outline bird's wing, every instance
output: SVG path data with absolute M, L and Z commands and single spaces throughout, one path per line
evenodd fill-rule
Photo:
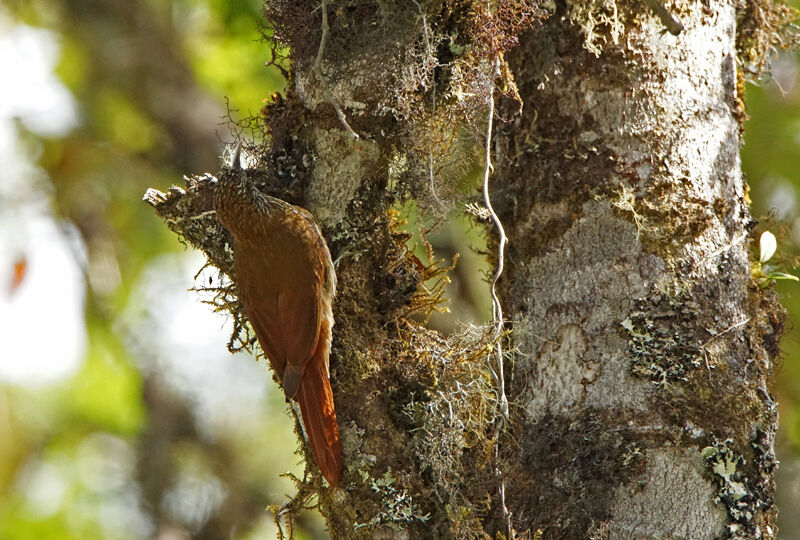
M 294 397 L 306 366 L 310 360 L 318 342 L 321 312 L 319 297 L 324 278 L 324 268 L 300 259 L 296 249 L 289 248 L 265 250 L 250 248 L 235 250 L 237 281 L 241 299 L 248 317 L 264 352 L 283 384 L 287 397 Z
M 285 345 L 287 363 L 282 376 L 282 381 L 286 395 L 292 399 L 296 394 L 305 370 L 318 344 L 320 329 L 320 319 L 319 290 L 322 282 L 315 280 L 314 284 L 308 289 L 301 291 L 281 293 L 278 300 L 281 329 Z

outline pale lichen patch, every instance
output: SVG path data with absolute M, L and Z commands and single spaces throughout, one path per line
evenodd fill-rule
M 364 171 L 372 169 L 378 157 L 378 147 L 368 142 L 354 141 L 348 133 L 339 129 L 315 129 L 312 140 L 314 158 L 313 179 L 308 188 L 306 206 L 322 226 L 334 226 L 343 220 L 348 205 L 354 198 L 363 179 Z

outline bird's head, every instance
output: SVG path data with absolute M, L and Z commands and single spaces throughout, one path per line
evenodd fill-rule
M 223 167 L 215 187 L 215 208 L 218 220 L 227 228 L 235 233 L 236 224 L 242 213 L 246 213 L 248 209 L 252 207 L 256 189 L 248 177 L 247 171 L 242 168 L 241 158 L 242 146 L 240 141 L 236 147 L 229 166 Z
M 257 170 L 242 168 L 242 145 L 240 141 L 236 147 L 229 166 L 223 167 L 215 188 L 215 208 L 218 220 L 236 236 L 239 230 L 251 226 L 256 216 L 261 215 L 270 215 L 284 203 L 261 192 L 256 186 L 256 182 L 251 177 L 251 173 L 258 177 Z

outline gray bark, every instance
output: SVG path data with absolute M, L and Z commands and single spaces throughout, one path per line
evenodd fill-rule
M 513 52 L 512 68 L 527 108 L 525 117 L 502 128 L 497 155 L 498 183 L 508 186 L 503 220 L 511 225 L 504 300 L 514 324 L 513 342 L 519 352 L 514 373 L 514 395 L 523 416 L 515 430 L 521 451 L 511 454 L 515 478 L 526 478 L 510 496 L 515 512 L 530 530 L 543 529 L 547 537 L 578 538 L 590 534 L 605 538 L 770 538 L 776 533 L 772 503 L 773 440 L 778 415 L 767 386 L 775 353 L 774 338 L 782 324 L 780 310 L 751 282 L 747 235 L 750 221 L 739 157 L 741 107 L 737 90 L 734 2 L 680 3 L 675 6 L 686 29 L 677 37 L 663 32 L 654 16 L 641 13 L 634 25 L 619 21 L 624 26 L 594 53 L 586 50 L 584 38 L 566 19 L 545 24 Z

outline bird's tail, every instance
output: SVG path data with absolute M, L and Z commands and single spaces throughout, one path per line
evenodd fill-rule
M 327 362 L 328 348 L 321 344 L 315 353 L 315 357 L 310 361 L 304 372 L 300 386 L 295 397 L 300 407 L 303 422 L 308 438 L 312 453 L 321 472 L 331 485 L 338 485 L 342 475 L 342 449 L 336 417 L 333 397 L 329 380 Z

